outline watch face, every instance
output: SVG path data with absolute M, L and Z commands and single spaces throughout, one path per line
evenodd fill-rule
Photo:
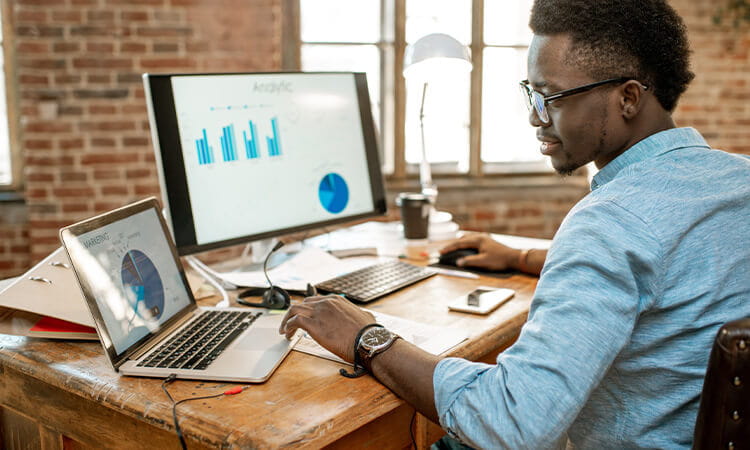
M 386 344 L 391 340 L 393 336 L 391 332 L 384 328 L 380 327 L 376 327 L 370 329 L 365 332 L 361 339 L 362 346 L 369 350 L 376 349 Z

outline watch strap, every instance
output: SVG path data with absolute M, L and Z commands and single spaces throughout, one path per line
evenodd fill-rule
M 357 334 L 354 340 L 353 347 L 354 354 L 353 371 L 350 372 L 343 368 L 338 371 L 343 376 L 349 378 L 357 378 L 367 373 L 369 369 L 365 367 L 362 363 L 359 351 L 359 344 L 362 336 L 369 328 L 378 327 L 384 328 L 382 324 L 372 323 L 364 326 Z

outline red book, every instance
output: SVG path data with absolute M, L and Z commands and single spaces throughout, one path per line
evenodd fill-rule
M 97 332 L 94 328 L 51 317 L 43 317 L 32 326 L 29 330 L 29 336 L 76 339 L 98 339 Z

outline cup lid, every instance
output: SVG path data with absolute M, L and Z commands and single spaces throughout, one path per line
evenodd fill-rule
M 425 195 L 421 193 L 409 192 L 403 192 L 398 194 L 396 198 L 396 205 L 400 207 L 403 200 L 423 202 L 429 202 L 429 198 Z

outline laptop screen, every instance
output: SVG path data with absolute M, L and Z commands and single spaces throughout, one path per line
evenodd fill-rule
M 173 252 L 156 208 L 151 207 L 144 210 L 118 215 L 123 209 L 70 227 L 74 231 L 62 233 L 63 240 L 98 327 L 105 347 L 117 357 L 154 334 L 186 308 L 195 304 Z M 91 308 L 94 301 L 96 310 Z

